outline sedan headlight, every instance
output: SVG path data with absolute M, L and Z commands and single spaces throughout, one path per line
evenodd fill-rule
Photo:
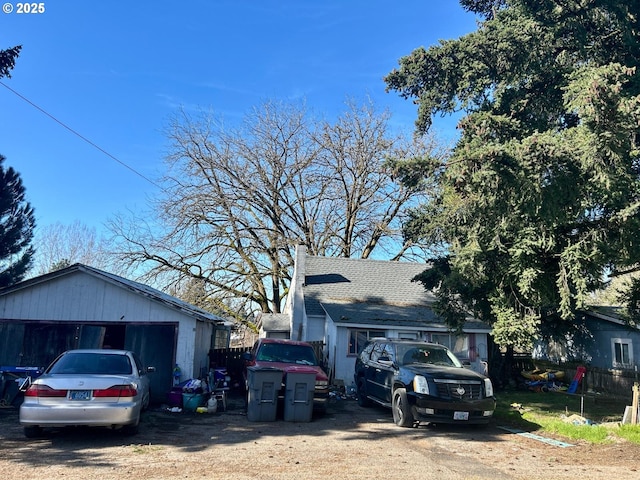
M 485 391 L 486 397 L 493 397 L 494 395 L 492 383 L 490 379 L 486 378 L 484 380 L 485 387 Z
M 425 377 L 420 375 L 416 375 L 414 378 L 413 382 L 413 386 L 414 392 L 422 394 L 429 394 L 429 388 L 428 383 Z

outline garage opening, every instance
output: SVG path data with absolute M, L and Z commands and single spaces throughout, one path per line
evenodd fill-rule
M 102 348 L 109 349 L 125 349 L 125 344 L 126 324 L 117 324 L 115 325 L 105 325 L 104 339 L 103 341 Z

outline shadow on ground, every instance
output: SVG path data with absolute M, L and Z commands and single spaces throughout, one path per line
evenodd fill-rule
M 262 439 L 306 436 L 328 441 L 348 442 L 355 439 L 375 442 L 381 438 L 404 436 L 455 437 L 486 442 L 500 441 L 505 433 L 491 425 L 486 428 L 476 428 L 468 426 L 424 425 L 417 428 L 401 428 L 393 425 L 391 411 L 381 407 L 362 408 L 352 399 L 340 399 L 332 401 L 324 415 L 314 415 L 310 422 L 284 422 L 281 409 L 275 421 L 250 422 L 247 418 L 244 396 L 236 392 L 228 397 L 226 410 L 214 413 L 172 412 L 165 406 L 157 405 L 144 412 L 138 435 L 128 436 L 117 430 L 90 428 L 45 429 L 43 436 L 36 439 L 25 439 L 16 408 L 0 408 L 0 443 L 3 447 L 3 460 L 28 465 L 47 465 L 58 462 L 72 465 L 114 466 L 103 451 L 115 447 L 149 448 L 153 446 L 170 446 L 186 453 L 191 453 L 206 450 L 216 445 L 250 446 Z

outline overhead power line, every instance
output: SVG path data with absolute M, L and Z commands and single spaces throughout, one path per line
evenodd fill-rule
M 87 138 L 39 106 L 4 83 L 0 81 L 0 85 L 5 87 L 15 95 L 66 129 L 105 155 L 118 163 L 143 179 L 162 190 L 164 189 L 155 182 L 129 165 L 122 161 Z

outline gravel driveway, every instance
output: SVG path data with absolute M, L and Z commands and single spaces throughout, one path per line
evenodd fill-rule
M 411 429 L 399 428 L 392 424 L 390 411 L 380 408 L 361 409 L 354 400 L 340 400 L 330 405 L 326 415 L 303 423 L 286 422 L 281 419 L 274 422 L 248 422 L 243 400 L 230 398 L 227 411 L 214 414 L 172 413 L 160 408 L 145 412 L 138 436 L 126 437 L 117 432 L 97 429 L 77 429 L 50 431 L 42 439 L 26 440 L 19 425 L 17 409 L 0 408 L 0 479 L 124 479 L 180 479 L 203 478 L 264 479 L 353 479 L 394 477 L 408 479 L 615 479 L 640 479 L 640 446 L 625 443 L 614 443 L 604 446 L 578 445 L 562 447 L 503 430 L 494 424 L 485 429 L 453 426 L 422 426 Z

